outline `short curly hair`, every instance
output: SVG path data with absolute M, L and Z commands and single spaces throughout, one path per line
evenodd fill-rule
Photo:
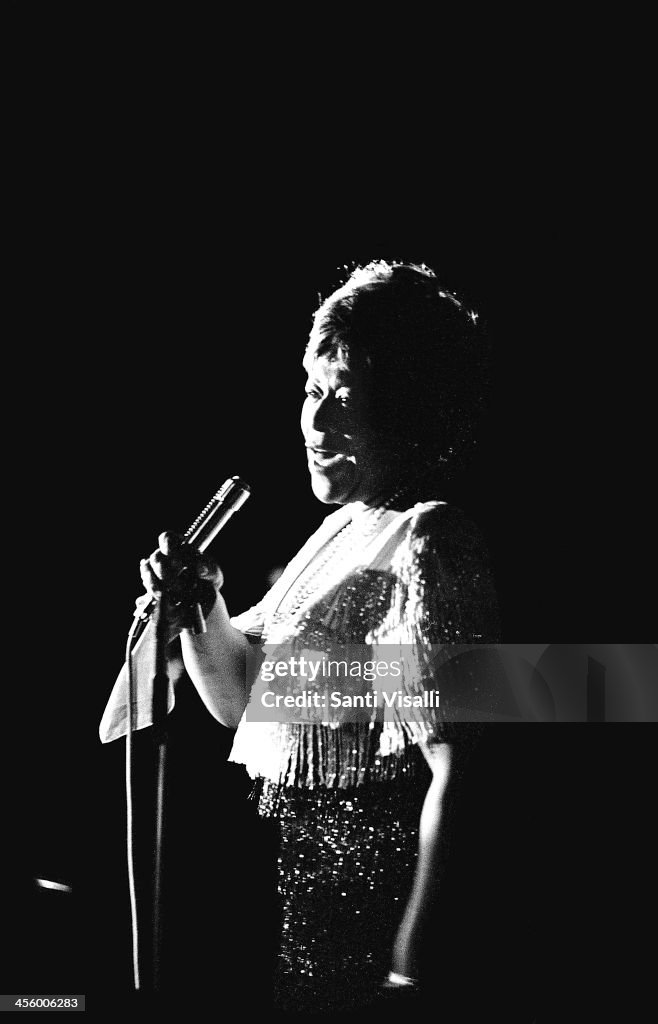
M 392 448 L 413 459 L 415 451 L 425 464 L 461 462 L 476 441 L 476 431 L 485 410 L 491 390 L 492 349 L 477 315 L 442 286 L 433 270 L 424 265 L 379 261 L 357 267 L 342 286 L 322 302 L 316 313 L 303 365 L 308 369 L 316 357 L 326 356 L 363 375 L 371 409 L 371 424 Z

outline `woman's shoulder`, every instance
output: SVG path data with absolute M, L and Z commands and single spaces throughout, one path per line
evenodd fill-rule
M 481 533 L 477 526 L 462 509 L 440 500 L 424 500 L 403 509 L 388 512 L 383 519 L 377 547 L 376 560 L 379 567 L 390 566 L 397 573 L 402 574 L 417 563 L 442 564 L 445 569 L 452 563 L 475 559 L 479 562 L 487 562 L 486 546 Z
M 448 549 L 452 547 L 482 548 L 484 544 L 483 536 L 478 526 L 468 514 L 458 506 L 437 500 L 431 500 L 417 503 L 405 513 L 405 539 L 407 543 L 442 547 Z
M 401 541 L 393 564 L 408 605 L 406 613 L 411 619 L 421 624 L 423 636 L 436 638 L 431 642 L 465 642 L 468 638 L 487 639 L 494 643 L 499 635 L 498 603 L 489 552 L 482 533 L 477 525 L 463 509 L 446 503 L 431 501 L 419 503 L 411 510 L 405 534 Z

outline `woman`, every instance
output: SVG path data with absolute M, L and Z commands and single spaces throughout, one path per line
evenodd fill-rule
M 408 645 L 416 654 L 415 670 L 401 684 L 409 695 L 436 688 L 429 666 L 432 645 L 497 640 L 495 597 L 480 537 L 463 515 L 439 500 L 446 475 L 470 446 L 486 392 L 486 350 L 473 315 L 440 286 L 434 274 L 423 266 L 378 262 L 359 269 L 317 311 L 304 360 L 308 378 L 301 422 L 313 492 L 322 503 L 339 506 L 312 536 L 260 604 L 232 620 L 221 597 L 222 573 L 204 556 L 192 565 L 208 587 L 206 634 L 184 630 L 181 643 L 185 667 L 209 712 L 223 725 L 237 729 L 230 760 L 243 764 L 252 778 L 260 816 L 276 821 L 280 830 L 279 884 L 283 928 L 276 975 L 276 1003 L 283 1010 L 352 1009 L 369 1002 L 383 982 L 390 991 L 413 992 L 419 981 L 421 941 L 441 862 L 441 821 L 446 794 L 465 733 L 432 711 L 416 717 L 375 712 L 336 721 L 254 721 L 248 712 L 247 651 L 250 644 L 265 643 L 271 649 L 325 652 L 356 645 L 371 651 L 379 645 Z M 167 533 L 140 571 L 148 594 L 160 599 L 163 580 L 172 581 L 183 558 L 178 538 Z

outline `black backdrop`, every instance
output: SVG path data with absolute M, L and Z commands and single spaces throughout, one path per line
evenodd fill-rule
M 601 139 L 595 138 L 595 81 L 576 55 L 577 88 L 560 105 L 556 87 L 564 69 L 552 46 L 548 69 L 528 35 L 520 69 L 486 39 L 497 64 L 465 120 L 445 107 L 472 77 L 478 57 L 458 46 L 461 73 L 447 87 L 431 82 L 419 130 L 410 129 L 412 84 L 389 89 L 390 68 L 372 78 L 368 102 L 340 103 L 336 59 L 323 63 L 313 40 L 313 69 L 282 83 L 284 59 L 267 32 L 236 32 L 225 22 L 208 36 L 211 58 L 200 55 L 199 26 L 176 16 L 173 42 L 157 42 L 166 19 L 141 25 L 137 12 L 67 17 L 60 7 L 12 3 L 6 58 L 8 77 L 3 235 L 6 243 L 3 361 L 5 559 L 19 570 L 5 590 L 5 681 L 0 705 L 3 754 L 3 852 L 0 987 L 4 992 L 86 991 L 93 1008 L 130 1005 L 129 916 L 124 866 L 122 745 L 100 746 L 97 725 L 118 667 L 139 581 L 136 567 L 163 527 L 183 527 L 228 474 L 243 474 L 254 495 L 217 544 L 230 606 L 239 609 L 261 595 L 269 569 L 287 560 L 324 512 L 309 494 L 297 420 L 303 379 L 299 363 L 317 293 L 333 286 L 343 264 L 380 256 L 427 261 L 489 321 L 499 352 L 498 397 L 479 460 L 454 495 L 485 529 L 496 566 L 508 642 L 648 639 L 655 624 L 654 379 L 648 371 L 652 333 L 634 320 L 648 302 L 639 276 L 627 274 L 637 242 L 620 239 L 616 227 L 634 224 L 633 189 L 604 175 L 614 151 L 636 172 L 628 139 L 617 134 L 628 105 L 603 97 Z M 514 994 L 531 989 L 533 1010 L 519 1019 L 590 1020 L 618 994 L 632 1020 L 648 970 L 642 926 L 655 920 L 655 841 L 651 833 L 654 727 L 606 725 L 523 730 L 523 741 L 502 734 L 482 754 L 479 791 L 450 892 L 451 924 L 438 923 L 431 999 L 443 1017 L 449 994 L 509 1021 Z M 231 1008 L 227 993 L 251 994 L 264 983 L 256 953 L 268 931 L 268 842 L 245 813 L 243 784 L 224 764 L 232 736 L 209 719 L 187 688 L 171 721 L 167 890 L 167 980 L 171 991 L 200 988 L 213 1008 Z M 141 875 L 148 876 L 148 733 L 138 736 Z M 35 876 L 72 884 L 73 896 L 34 889 Z M 246 55 L 258 35 L 274 65 Z M 329 110 L 315 96 L 320 77 L 329 78 Z M 525 89 L 536 56 L 542 89 Z M 351 128 L 367 148 L 358 161 Z
M 13 272 L 11 370 L 6 386 L 16 400 L 9 459 L 16 459 L 16 483 L 4 500 L 16 528 L 7 541 L 18 555 L 23 583 L 14 594 L 20 643 L 14 690 L 19 710 L 5 719 L 6 739 L 16 743 L 9 797 L 18 825 L 10 844 L 17 925 L 12 937 L 15 976 L 33 992 L 65 986 L 126 1000 L 130 982 L 128 912 L 123 863 L 122 744 L 101 747 L 96 728 L 118 668 L 139 583 L 138 564 L 164 528 L 183 529 L 224 479 L 237 472 L 251 483 L 253 496 L 215 545 L 230 609 L 241 610 L 262 595 L 269 570 L 286 562 L 327 511 L 310 495 L 298 419 L 304 380 L 301 358 L 316 300 L 340 281 L 344 264 L 381 257 L 425 261 L 485 319 L 495 339 L 498 355 L 496 402 L 475 464 L 449 495 L 472 513 L 488 537 L 501 593 L 506 641 L 578 641 L 588 634 L 647 636 L 652 608 L 642 584 L 650 514 L 643 501 L 644 470 L 638 448 L 624 450 L 608 428 L 625 396 L 609 392 L 599 332 L 590 328 L 591 284 L 574 265 L 575 236 L 566 241 L 545 219 L 508 209 L 482 220 L 465 201 L 449 225 L 443 215 L 417 217 L 405 232 L 390 234 L 369 229 L 358 235 L 299 230 L 303 211 L 260 220 L 238 196 L 231 214 L 199 203 L 165 212 L 165 193 L 127 190 L 83 200 L 57 196 L 35 197 L 16 250 Z M 565 843 L 573 854 L 570 897 L 582 934 L 538 929 L 550 954 L 539 973 L 542 996 L 558 991 L 567 961 L 588 999 L 602 953 L 618 962 L 600 934 L 612 934 L 625 855 L 643 845 L 650 758 L 644 727 L 587 726 L 549 730 L 529 743 L 534 759 L 515 774 L 569 799 L 543 821 L 543 848 L 526 850 L 526 858 L 538 857 L 556 888 L 553 854 L 564 871 Z M 267 929 L 255 910 L 257 886 L 267 881 L 244 815 L 242 782 L 224 764 L 231 735 L 204 715 L 193 692 L 184 690 L 172 723 L 169 878 L 170 974 L 220 987 L 225 963 L 236 970 L 235 947 Z M 33 877 L 58 878 L 74 886 L 74 898 L 33 890 Z M 240 892 L 238 917 L 223 894 L 232 875 Z M 198 935 L 211 916 L 218 946 L 210 950 Z M 146 780 L 151 747 L 146 733 L 137 744 Z M 631 906 L 644 892 L 644 872 L 636 871 Z M 147 831 L 145 782 L 142 826 Z

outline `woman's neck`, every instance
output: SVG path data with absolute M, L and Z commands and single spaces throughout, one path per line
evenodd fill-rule
M 421 481 L 417 480 L 403 479 L 383 488 L 365 500 L 359 500 L 351 503 L 357 511 L 372 509 L 388 509 L 400 511 L 405 509 L 423 498 L 423 490 Z

